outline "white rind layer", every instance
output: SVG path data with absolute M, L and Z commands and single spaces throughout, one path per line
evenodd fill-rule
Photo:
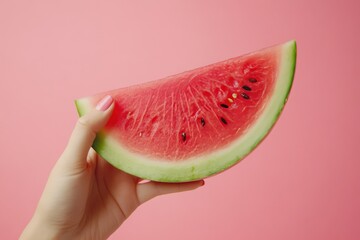
M 276 81 L 275 82 L 274 91 L 271 96 L 263 111 L 256 121 L 241 138 L 235 141 L 223 149 L 191 159 L 180 161 L 168 161 L 152 159 L 143 156 L 129 151 L 118 143 L 119 142 L 102 132 L 99 133 L 93 145 L 94 149 L 105 159 L 111 164 L 117 168 L 144 179 L 165 182 L 181 182 L 192 181 L 204 178 L 220 172 L 232 166 L 241 160 L 253 150 L 266 136 L 274 125 L 280 114 L 287 100 L 292 85 L 296 62 L 296 41 L 290 41 L 286 43 L 273 48 L 279 48 L 279 67 Z M 80 115 L 83 115 L 90 110 L 91 104 L 85 99 L 76 100 L 76 104 Z

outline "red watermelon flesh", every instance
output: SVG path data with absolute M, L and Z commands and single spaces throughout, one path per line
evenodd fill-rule
M 115 101 L 115 106 L 113 114 L 105 128 L 100 132 L 95 142 L 94 147 L 103 157 L 115 166 L 123 170 L 140 177 L 160 181 L 190 181 L 208 176 L 228 168 L 244 157 L 266 136 L 278 117 L 287 99 L 292 82 L 295 67 L 296 49 L 295 41 L 286 43 L 252 53 L 155 81 L 103 93 L 75 101 L 81 116 L 95 105 L 104 95 L 111 95 Z

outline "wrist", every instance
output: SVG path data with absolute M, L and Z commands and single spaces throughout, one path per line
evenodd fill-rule
M 68 237 L 70 236 L 64 237 L 69 234 L 59 228 L 50 225 L 44 221 L 40 220 L 38 217 L 34 216 L 30 221 L 27 226 L 26 226 L 19 239 L 22 240 L 52 240 L 71 239 L 73 239 Z

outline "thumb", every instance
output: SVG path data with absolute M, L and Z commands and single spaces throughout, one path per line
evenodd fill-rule
M 59 161 L 61 161 L 65 166 L 67 170 L 84 170 L 87 166 L 87 161 L 86 161 L 88 153 L 96 137 L 96 133 L 102 129 L 105 125 L 110 117 L 114 107 L 113 100 L 111 96 L 107 95 L 101 100 L 99 102 L 96 107 L 80 118 L 78 120 L 69 140 L 68 144 Z

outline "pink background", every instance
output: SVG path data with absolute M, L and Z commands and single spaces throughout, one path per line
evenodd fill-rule
M 289 1 L 285 0 L 227 1 L 98 1 L 0 0 L 0 95 L 1 105 L 0 216 L 0 239 L 16 239 L 32 215 L 50 170 L 66 143 L 77 117 L 72 99 L 102 91 L 156 79 L 255 50 L 291 39 L 298 40 L 298 62 L 294 86 L 287 106 L 277 125 L 261 146 L 239 165 L 220 175 L 208 179 L 205 186 L 197 191 L 160 197 L 140 207 L 110 239 L 213 239 L 360 239 L 360 159 L 359 155 L 360 131 L 360 81 L 356 74 L 360 68 L 360 1 L 339 1 Z

